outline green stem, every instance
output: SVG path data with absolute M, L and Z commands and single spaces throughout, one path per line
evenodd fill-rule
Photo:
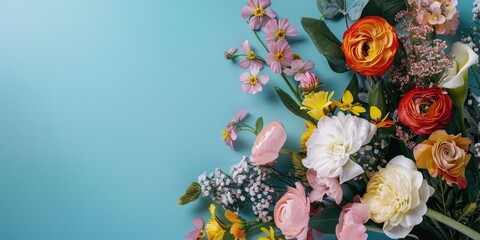
M 293 87 L 286 77 L 284 73 L 282 71 L 281 76 L 282 78 L 285 82 L 289 88 L 292 93 L 294 94 L 295 98 L 299 101 L 300 105 L 301 105 L 303 101 L 302 100 L 295 89 Z
M 380 233 L 384 234 L 383 230 L 379 227 L 375 225 L 369 224 L 367 224 L 365 225 L 368 231 Z
M 257 39 L 265 49 L 268 53 L 269 52 L 268 48 L 265 44 L 261 39 L 258 34 L 257 31 L 253 30 L 254 33 Z
M 463 106 L 459 106 L 458 108 L 457 106 L 457 114 L 460 126 L 461 132 L 463 136 L 463 137 L 467 137 L 467 135 L 466 131 L 464 115 Z
M 480 233 L 479 233 L 472 229 L 444 215 L 429 208 L 428 207 L 426 214 L 424 215 L 428 217 L 431 219 L 439 222 L 444 224 L 449 227 L 454 229 L 463 234 L 473 239 L 480 239 Z

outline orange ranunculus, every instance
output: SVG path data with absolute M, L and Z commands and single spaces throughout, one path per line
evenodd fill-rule
M 383 18 L 376 16 L 369 16 L 361 19 L 352 25 L 344 34 L 343 39 L 343 43 L 341 47 L 345 55 L 346 61 L 349 67 L 353 70 L 365 76 L 381 76 L 388 70 L 392 63 L 399 45 L 395 31 L 395 29 Z
M 442 128 L 449 123 L 452 118 L 452 102 L 450 96 L 439 88 L 413 88 L 406 93 L 404 97 L 400 100 L 398 108 L 398 118 L 401 123 L 407 126 L 419 135 L 427 135 Z
M 462 138 L 461 134 L 455 135 L 449 135 L 443 130 L 437 130 L 431 134 L 429 138 L 414 148 L 414 155 L 418 168 L 428 169 L 429 173 L 432 177 L 437 177 L 439 173 L 448 182 L 457 184 L 460 189 L 465 188 L 467 183 L 465 176 L 465 169 L 471 157 L 471 154 L 467 154 L 468 147 L 472 140 L 468 138 Z

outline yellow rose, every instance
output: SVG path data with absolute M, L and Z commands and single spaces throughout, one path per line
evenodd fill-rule
M 465 169 L 472 155 L 466 153 L 471 142 L 471 139 L 467 138 L 462 138 L 461 134 L 455 135 L 449 135 L 443 130 L 437 130 L 431 134 L 429 138 L 414 148 L 414 156 L 417 163 L 417 167 L 423 169 L 428 169 L 429 173 L 432 177 L 437 177 L 439 173 L 448 182 L 457 184 L 460 189 L 465 188 L 467 183 L 465 176 Z
M 345 55 L 346 61 L 349 67 L 353 70 L 365 76 L 381 76 L 388 70 L 392 63 L 399 44 L 395 33 L 395 29 L 383 18 L 376 16 L 369 16 L 361 19 L 352 25 L 344 34 L 343 39 L 343 43 L 341 47 Z

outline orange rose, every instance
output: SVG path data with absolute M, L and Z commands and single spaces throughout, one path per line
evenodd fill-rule
M 353 70 L 365 76 L 381 76 L 388 70 L 392 63 L 399 44 L 395 33 L 395 29 L 383 18 L 376 16 L 369 16 L 361 19 L 352 25 L 344 34 L 343 39 L 343 43 L 341 47 L 345 55 L 348 66 Z
M 408 91 L 400 101 L 398 107 L 398 118 L 401 123 L 407 126 L 419 135 L 427 135 L 437 130 L 441 129 L 451 121 L 452 117 L 452 102 L 450 96 L 441 89 L 439 88 L 413 88 Z
M 471 154 L 467 154 L 468 147 L 471 142 L 470 138 L 462 138 L 461 134 L 455 135 L 449 135 L 443 130 L 437 130 L 431 134 L 429 138 L 414 148 L 414 156 L 418 168 L 427 169 L 432 177 L 437 177 L 439 173 L 448 182 L 457 184 L 460 189 L 465 188 L 467 183 L 465 176 L 465 169 L 471 157 Z

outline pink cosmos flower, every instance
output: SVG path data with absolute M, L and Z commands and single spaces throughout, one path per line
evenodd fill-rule
M 295 238 L 299 240 L 306 240 L 310 234 L 309 227 L 310 199 L 305 195 L 305 190 L 301 183 L 297 182 L 295 184 L 296 188 L 289 187 L 287 191 L 276 204 L 274 210 L 274 217 L 275 225 L 280 229 L 287 239 L 291 239 Z
M 195 230 L 191 231 L 191 232 L 184 236 L 186 240 L 199 240 L 203 239 L 204 235 L 203 229 L 204 227 L 204 220 L 201 218 L 197 218 L 193 220 L 193 225 L 195 228 Z
M 304 76 L 301 80 L 300 78 L 300 88 L 306 93 L 308 93 L 312 91 L 319 86 L 319 81 L 317 75 L 311 72 L 305 72 Z
M 253 147 L 251 151 L 251 155 L 250 159 L 252 164 L 256 166 L 266 165 L 271 163 L 278 158 L 279 152 L 283 146 L 287 138 L 285 130 L 283 126 L 280 122 L 273 121 L 264 128 L 258 135 L 256 139 Z
M 369 237 L 366 233 L 367 228 L 363 225 L 369 220 L 370 213 L 370 209 L 368 204 L 362 202 L 360 198 L 356 196 L 353 203 L 349 203 L 343 208 L 339 218 L 339 223 L 336 227 L 336 235 L 339 240 L 365 240 Z
M 312 202 L 317 201 L 323 201 L 324 195 L 326 195 L 334 199 L 337 204 L 341 204 L 340 203 L 343 197 L 343 191 L 339 182 L 337 178 L 317 177 L 317 172 L 313 169 L 307 169 L 307 178 L 308 182 L 313 189 L 309 194 L 309 198 Z
M 241 46 L 241 50 L 246 53 L 247 57 L 241 60 L 239 64 L 241 68 L 246 69 L 250 66 L 256 66 L 260 69 L 264 68 L 263 67 L 263 62 L 255 57 L 257 56 L 256 55 L 254 51 L 252 50 L 251 49 L 249 40 L 245 40 L 242 44 Z
M 276 17 L 276 13 L 272 10 L 266 9 L 270 4 L 270 0 L 249 0 L 246 7 L 245 5 L 241 10 L 241 16 L 245 19 L 250 17 L 250 21 L 249 24 L 250 28 L 254 30 L 258 30 L 261 26 L 265 26 L 268 21 Z
M 282 66 L 285 67 L 289 66 L 293 60 L 293 51 L 288 43 L 285 39 L 282 39 L 276 42 L 269 42 L 268 46 L 269 48 L 269 52 L 267 56 L 266 57 L 266 61 L 267 63 L 270 67 L 272 72 L 278 74 L 282 72 Z
M 262 90 L 262 85 L 264 85 L 268 83 L 269 79 L 268 75 L 258 75 L 260 69 L 257 65 L 253 65 L 250 69 L 250 73 L 246 72 L 242 73 L 239 78 L 241 82 L 243 82 L 242 86 L 242 90 L 247 93 L 252 94 L 252 95 Z
M 264 29 L 265 35 L 267 42 L 275 41 L 278 40 L 283 39 L 288 36 L 289 37 L 296 36 L 298 33 L 296 28 L 290 23 L 288 19 L 284 18 L 282 18 L 278 19 L 278 22 L 276 19 L 272 19 L 267 22 Z
M 311 61 L 307 61 L 303 62 L 302 60 L 295 60 L 293 61 L 292 61 L 289 68 L 285 68 L 284 70 L 285 74 L 289 75 L 290 76 L 295 74 L 294 78 L 296 81 L 300 81 L 306 77 L 305 73 L 311 70 L 315 67 L 314 63 Z
M 247 113 L 246 110 L 239 110 L 237 114 L 236 118 L 232 119 L 227 125 L 227 129 L 223 130 L 221 133 L 223 136 L 222 140 L 226 142 L 226 145 L 230 147 L 234 150 L 233 142 L 237 139 L 237 126 L 240 121 L 245 117 Z

